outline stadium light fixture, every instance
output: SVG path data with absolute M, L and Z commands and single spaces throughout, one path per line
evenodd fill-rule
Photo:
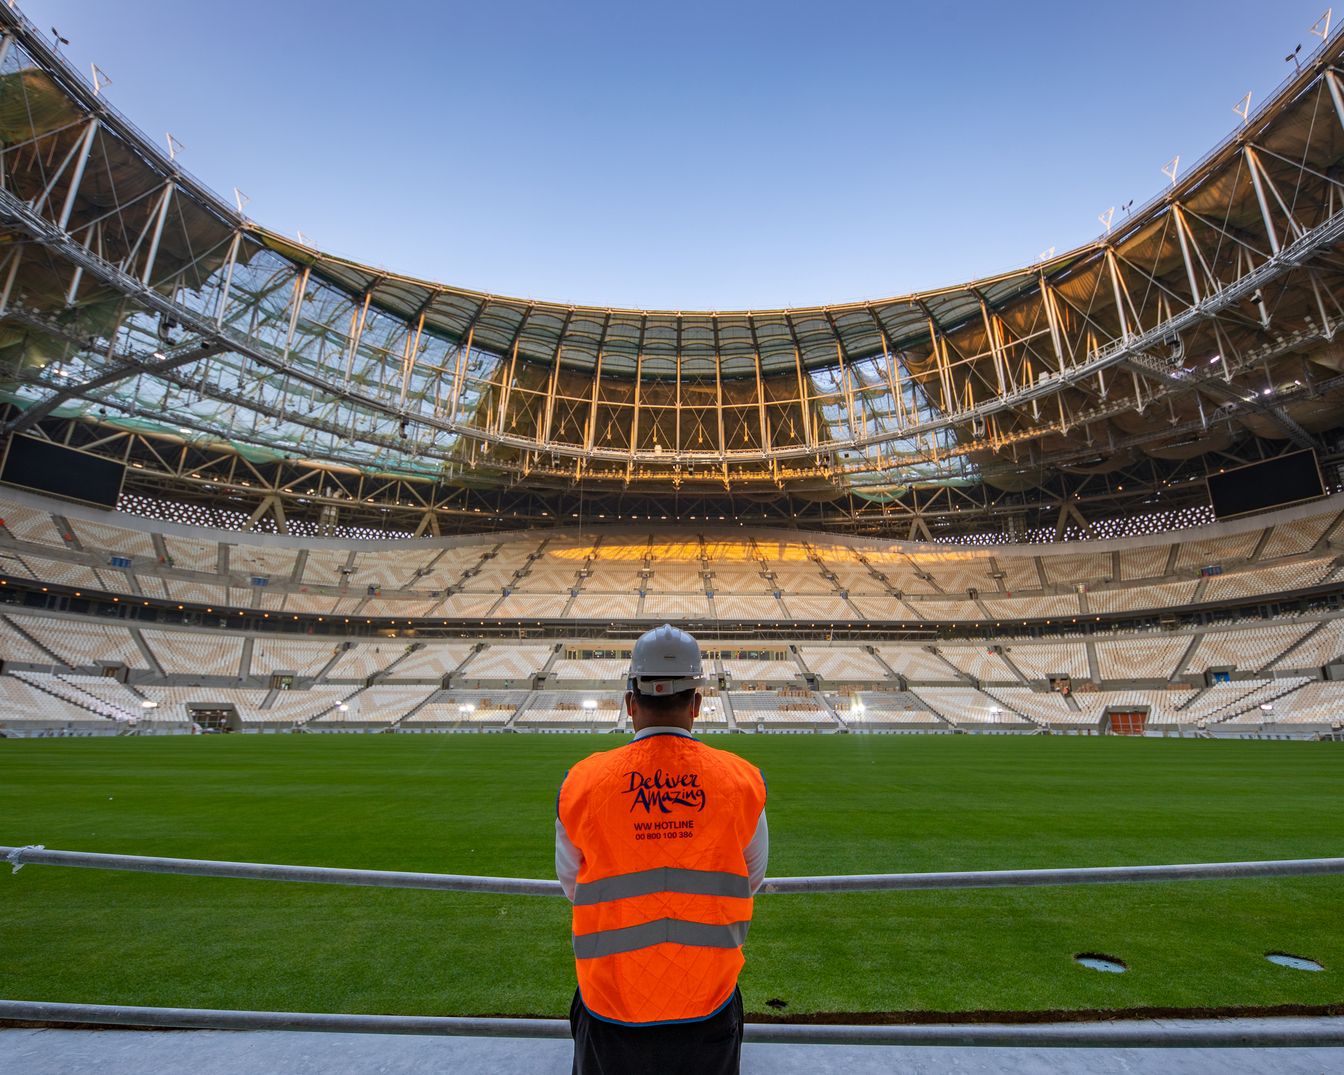
M 597 704 L 596 700 L 590 699 L 586 699 L 582 701 L 582 708 L 588 711 L 592 711 L 597 708 Z
M 146 699 L 141 702 L 141 708 L 145 710 L 149 710 L 157 708 L 158 703 L 150 699 Z

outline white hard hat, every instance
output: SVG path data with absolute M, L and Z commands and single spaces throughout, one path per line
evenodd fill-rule
M 699 643 L 689 634 L 667 623 L 642 635 L 634 645 L 628 677 L 628 689 L 642 695 L 669 695 L 679 693 L 706 684 Z

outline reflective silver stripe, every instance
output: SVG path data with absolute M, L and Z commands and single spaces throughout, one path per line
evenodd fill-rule
M 619 875 L 577 885 L 574 900 L 575 906 L 588 906 L 608 901 L 665 892 L 738 898 L 749 898 L 751 894 L 749 877 L 725 872 L 695 870 L 669 867 L 663 867 Z
M 573 936 L 573 947 L 576 958 L 582 959 L 613 955 L 652 946 L 661 943 L 675 943 L 689 946 L 719 948 L 738 948 L 743 945 L 750 925 L 749 921 L 720 925 L 665 918 L 633 926 Z

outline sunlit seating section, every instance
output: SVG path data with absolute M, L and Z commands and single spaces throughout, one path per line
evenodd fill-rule
M 66 730 L 80 733 L 115 734 L 122 728 L 118 722 L 44 692 L 14 675 L 0 675 L 0 735 L 21 734 L 46 731 L 55 732 Z
M 807 667 L 823 679 L 832 683 L 881 681 L 889 678 L 886 669 L 862 648 L 854 646 L 833 646 L 799 645 L 799 652 Z
M 529 680 L 541 670 L 551 655 L 553 648 L 549 645 L 525 645 L 491 644 L 486 650 L 475 656 L 462 673 L 462 678 L 468 681 L 500 682 L 511 683 Z
M 629 658 L 615 658 L 559 659 L 551 666 L 551 677 L 557 682 L 571 682 L 624 683 L 629 667 Z
M 1065 676 L 1081 679 L 1089 677 L 1089 671 L 1086 648 L 1082 643 L 1033 644 L 1029 643 L 1005 643 L 1003 647 L 1008 659 L 1029 679 L 1046 679 L 1057 676 Z
M 92 667 L 101 664 L 124 664 L 131 667 L 143 667 L 146 662 L 136 646 L 128 628 L 118 624 L 100 623 L 92 620 L 33 616 L 14 616 L 14 622 L 43 645 L 60 656 L 72 667 Z M 39 663 L 49 663 L 49 658 L 43 657 Z
M 887 643 L 874 646 L 883 661 L 896 673 L 913 682 L 953 682 L 957 679 L 954 670 L 936 655 L 927 651 L 922 644 L 914 643 Z
M 723 658 L 722 663 L 725 673 L 731 677 L 732 684 L 736 686 L 755 683 L 766 684 L 801 682 L 801 672 L 793 660 L 756 660 Z
M 860 618 L 861 614 L 838 595 L 803 595 L 791 594 L 784 597 L 784 603 L 794 618 L 806 621 L 819 621 L 852 620 Z
M 1099 674 L 1103 680 L 1146 679 L 1170 679 L 1175 673 L 1178 662 L 1191 643 L 1191 636 L 1181 635 L 1167 636 L 1154 634 L 1129 638 L 1101 640 L 1095 642 Z
M 491 618 L 555 618 L 561 615 L 569 601 L 569 593 L 560 593 L 542 594 L 512 593 L 502 599 L 490 612 Z
M 643 613 L 646 618 L 673 620 L 696 618 L 706 618 L 710 615 L 708 599 L 704 593 L 650 593 L 644 598 Z
M 1230 667 L 1242 671 L 1258 671 L 1273 661 L 1306 635 L 1311 625 L 1275 626 L 1266 624 L 1234 630 L 1211 631 L 1204 634 L 1186 666 L 1188 672 L 1201 673 L 1212 667 Z
M 716 592 L 714 596 L 714 608 L 719 619 L 726 620 L 763 621 L 775 621 L 783 619 L 785 614 L 779 602 L 772 596 L 742 595 Z
M 1259 565 L 1253 568 L 1208 578 L 1201 600 L 1206 601 L 1226 600 L 1285 592 L 1312 587 L 1322 582 L 1333 567 L 1333 559 L 1323 558 L 1276 565 Z
M 988 642 L 966 645 L 959 645 L 939 643 L 938 648 L 939 654 L 959 670 L 982 682 L 1017 682 L 1011 671 L 998 655 L 990 651 Z
M 474 645 L 465 643 L 430 641 L 421 649 L 409 653 L 401 659 L 391 671 L 390 678 L 394 680 L 429 680 L 440 681 L 443 676 L 455 670 L 472 651 Z
M 53 518 L 49 512 L 24 505 L 0 497 L 0 520 L 7 531 L 17 540 L 60 547 L 64 545 Z
M 142 637 L 166 674 L 235 677 L 239 675 L 242 652 L 242 637 L 213 632 L 183 631 L 169 631 L 142 629 Z

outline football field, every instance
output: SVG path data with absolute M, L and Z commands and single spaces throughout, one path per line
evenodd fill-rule
M 1198 862 L 1344 855 L 1344 749 L 1331 743 L 940 736 L 709 736 L 762 766 L 770 786 L 771 876 Z M 1255 1008 L 1344 1005 L 1344 877 L 758 898 L 742 983 L 748 1013 L 800 1018 L 821 1014 Z M 566 902 L 560 898 L 488 896 L 164 876 L 33 866 L 0 873 L 0 994 L 2 998 L 176 1006 L 429 1014 L 564 1015 L 574 987 Z M 313 735 L 0 741 L 0 844 L 120 853 L 526 877 L 552 877 L 554 800 L 561 776 L 576 759 L 625 738 L 575 735 Z M 1075 953 L 1103 953 L 1125 962 L 1127 974 L 1096 973 L 1073 962 Z M 1297 972 L 1265 961 L 1268 951 L 1307 956 L 1325 965 L 1324 973 Z

